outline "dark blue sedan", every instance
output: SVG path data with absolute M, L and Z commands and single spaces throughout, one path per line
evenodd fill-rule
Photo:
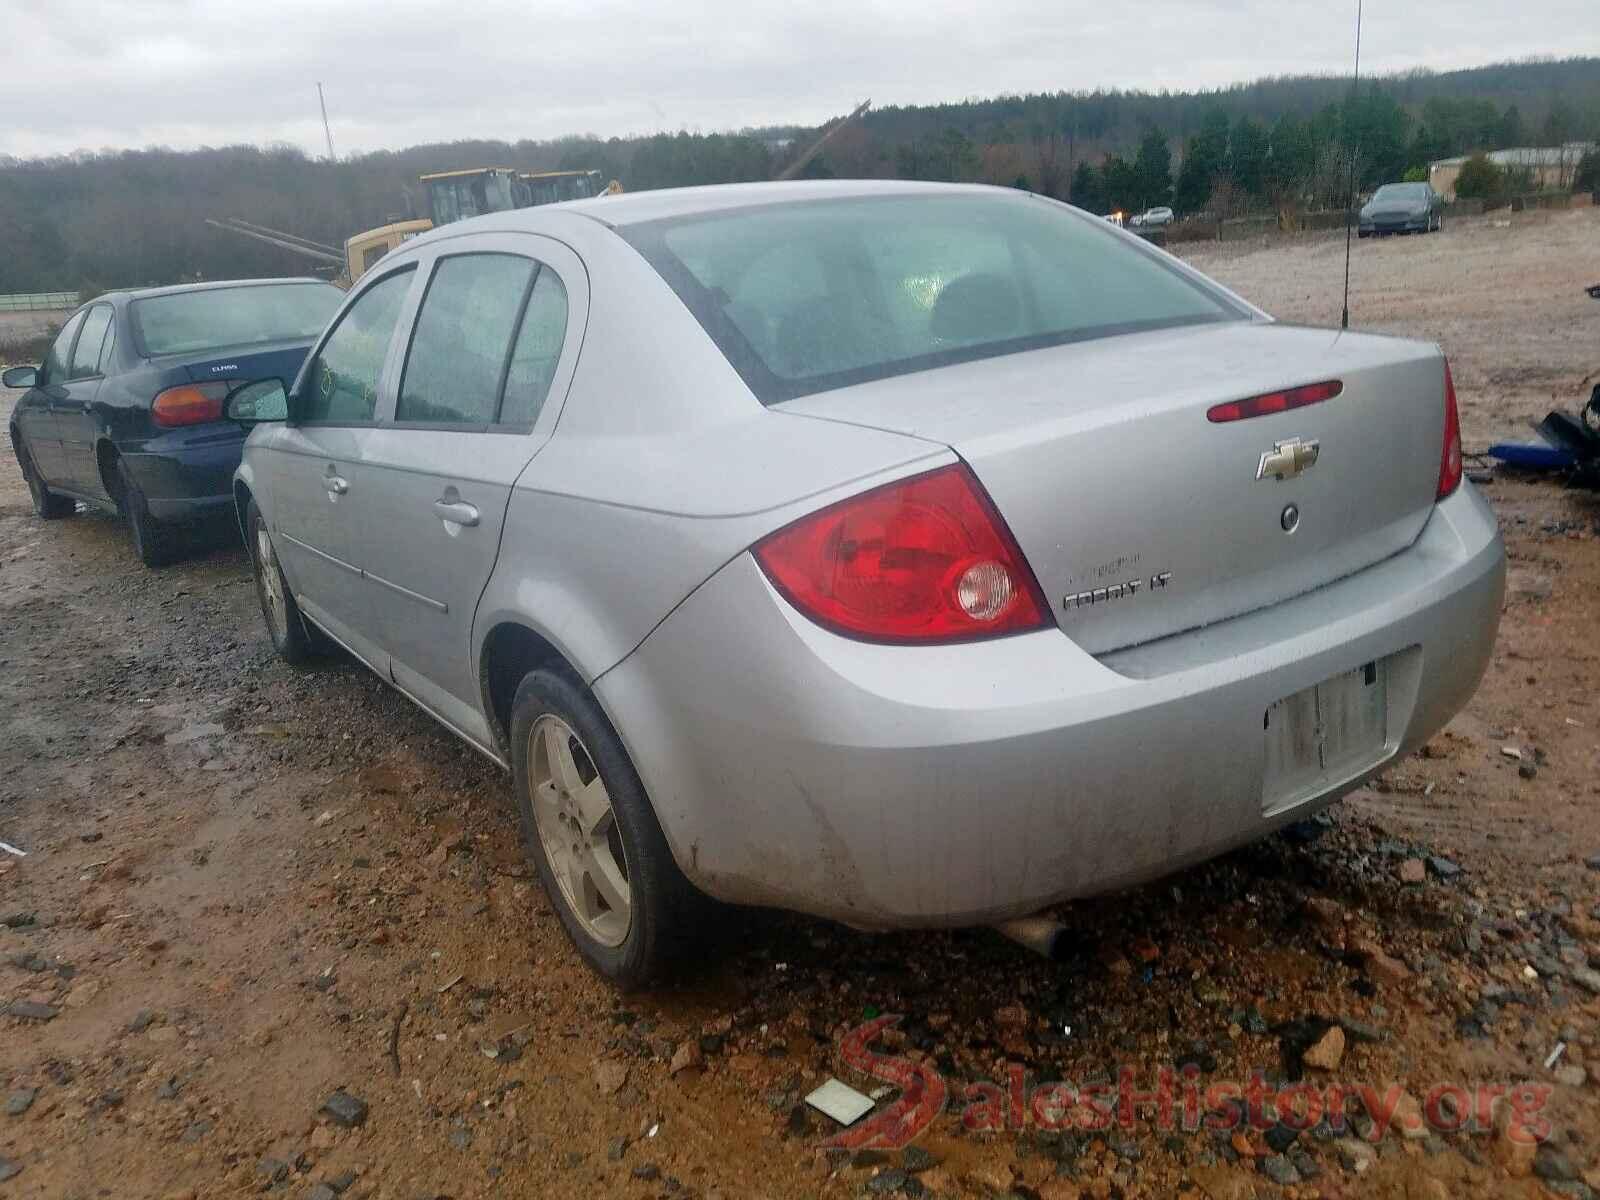
M 128 523 L 136 551 L 145 565 L 158 566 L 180 557 L 209 516 L 231 514 L 233 472 L 239 464 L 246 430 L 223 417 L 228 392 L 257 378 L 294 378 L 310 345 L 342 301 L 343 292 L 317 280 L 283 279 L 206 283 L 105 294 L 76 311 L 65 324 L 41 366 L 6 370 L 4 386 L 29 389 L 11 415 L 11 441 L 40 518 L 70 516 L 79 501 L 116 509 Z

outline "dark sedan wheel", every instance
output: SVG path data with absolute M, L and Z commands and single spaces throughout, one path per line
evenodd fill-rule
M 596 971 L 623 989 L 637 988 L 658 979 L 692 941 L 694 929 L 708 905 L 679 871 L 642 785 L 621 742 L 593 695 L 575 680 L 552 670 L 528 673 L 517 690 L 511 717 L 511 742 L 516 799 L 526 847 L 561 923 L 582 955 Z
M 29 490 L 35 514 L 42 519 L 59 519 L 73 515 L 76 511 L 76 502 L 70 498 L 52 492 L 45 484 L 25 442 L 17 441 L 16 452 L 22 473 Z
M 185 546 L 182 529 L 158 521 L 151 515 L 146 497 L 126 465 L 126 460 L 119 457 L 116 464 L 119 494 L 117 500 L 119 511 L 128 524 L 134 548 L 141 561 L 148 567 L 166 566 L 183 556 Z
M 268 528 L 255 500 L 250 500 L 246 510 L 247 547 L 251 555 L 258 600 L 274 647 L 280 657 L 292 664 L 300 664 L 320 655 L 325 649 L 324 641 L 305 621 L 278 562 Z

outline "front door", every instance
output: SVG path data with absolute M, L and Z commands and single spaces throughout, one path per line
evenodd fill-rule
M 110 304 L 97 304 L 88 311 L 72 354 L 69 372 L 63 388 L 52 400 L 52 410 L 61 447 L 63 469 L 67 486 L 85 494 L 99 496 L 106 493 L 99 473 L 95 450 L 95 418 L 92 406 L 101 387 L 103 371 L 113 341 L 113 310 Z
M 58 334 L 39 369 L 35 387 L 25 394 L 17 409 L 18 425 L 30 458 L 40 476 L 46 483 L 69 486 L 61 446 L 61 440 L 53 407 L 58 398 L 65 394 L 74 342 L 87 314 L 81 311 L 72 316 Z
M 498 555 L 504 517 L 515 480 L 548 437 L 556 415 L 548 397 L 564 395 L 582 332 L 568 314 L 587 311 L 585 275 L 571 250 L 542 238 L 511 234 L 465 238 L 424 261 L 420 269 L 429 274 L 399 378 L 392 419 L 369 434 L 367 460 L 384 517 L 369 533 L 366 560 L 385 650 L 395 682 L 460 731 L 485 745 L 492 745 L 471 643 L 473 617 Z
M 374 279 L 343 312 L 303 372 L 291 405 L 291 422 L 276 430 L 264 448 L 270 448 L 271 522 L 275 549 L 299 604 L 309 617 L 380 672 L 387 672 L 387 661 L 379 650 L 364 575 L 366 538 L 380 501 L 364 463 L 364 439 L 372 432 L 391 342 L 415 274 L 409 266 Z

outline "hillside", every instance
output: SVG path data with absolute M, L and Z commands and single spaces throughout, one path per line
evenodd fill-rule
M 1321 76 L 1268 78 L 1215 91 L 1055 93 L 878 109 L 838 136 L 807 172 L 816 175 L 962 179 L 1023 186 L 1101 210 L 1170 200 L 1181 207 L 1313 202 L 1334 191 L 1353 154 L 1363 183 L 1381 181 L 1445 155 L 1517 144 L 1600 137 L 1600 57 L 1506 63 L 1445 73 L 1415 72 L 1368 82 L 1354 99 L 1347 80 Z M 497 164 L 524 168 L 593 167 L 632 190 L 771 177 L 817 131 L 788 127 L 706 135 L 666 134 L 630 139 L 575 137 L 548 142 L 465 141 L 368 154 L 328 163 L 286 147 L 230 147 L 184 152 L 155 149 L 30 161 L 0 160 L 0 292 L 141 285 L 204 278 L 304 272 L 306 260 L 208 228 L 205 217 L 238 217 L 330 243 L 423 206 L 415 179 L 421 172 Z

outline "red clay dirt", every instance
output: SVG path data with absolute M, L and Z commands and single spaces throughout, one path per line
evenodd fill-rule
M 676 988 L 623 998 L 583 969 L 522 860 L 505 777 L 357 665 L 339 660 L 298 672 L 272 656 L 242 550 L 231 546 L 156 573 L 139 567 L 116 520 L 96 514 L 39 522 L 8 453 L 0 464 L 0 839 L 29 852 L 1 858 L 0 1003 L 55 1013 L 47 1022 L 0 1015 L 0 1091 L 19 1113 L 0 1116 L 0 1160 L 19 1168 L 0 1197 L 214 1197 L 258 1194 L 373 1197 L 1015 1195 L 1026 1198 L 1517 1195 L 1600 1183 L 1600 975 L 1596 802 L 1600 797 L 1600 499 L 1550 483 L 1497 480 L 1486 488 L 1505 530 L 1513 578 L 1493 664 L 1479 695 L 1444 734 L 1296 839 L 1279 837 L 1145 888 L 1063 909 L 1077 937 L 1068 963 L 1046 963 L 984 931 L 873 936 L 786 915 L 727 912 Z M 1556 403 L 1575 408 L 1582 377 L 1600 367 L 1600 307 L 1578 289 L 1600 279 L 1600 210 L 1451 224 L 1441 236 L 1358 245 L 1354 323 L 1441 340 L 1456 365 L 1469 450 Z M 1131 1130 L 971 1132 L 960 1120 L 969 1084 L 1114 1081 L 1123 1063 L 1147 1086 L 1157 1068 L 1193 1066 L 1201 1086 L 1267 1076 L 1401 1087 L 1420 1101 L 1439 1083 L 1547 1085 L 1545 1150 L 1487 1131 L 1385 1136 L 1366 1150 L 1311 1131 L 1163 1131 L 1146 1112 Z M 842 1035 L 880 1014 L 902 1015 L 873 1045 L 942 1078 L 950 1098 L 910 1151 L 825 1152 L 835 1128 L 800 1099 L 831 1074 L 893 1105 L 899 1092 L 840 1060 Z M 1328 320 L 1343 241 L 1324 237 L 1183 250 L 1187 256 L 1283 318 Z M 346 1129 L 320 1109 L 340 1089 L 366 1103 L 363 1123 Z

